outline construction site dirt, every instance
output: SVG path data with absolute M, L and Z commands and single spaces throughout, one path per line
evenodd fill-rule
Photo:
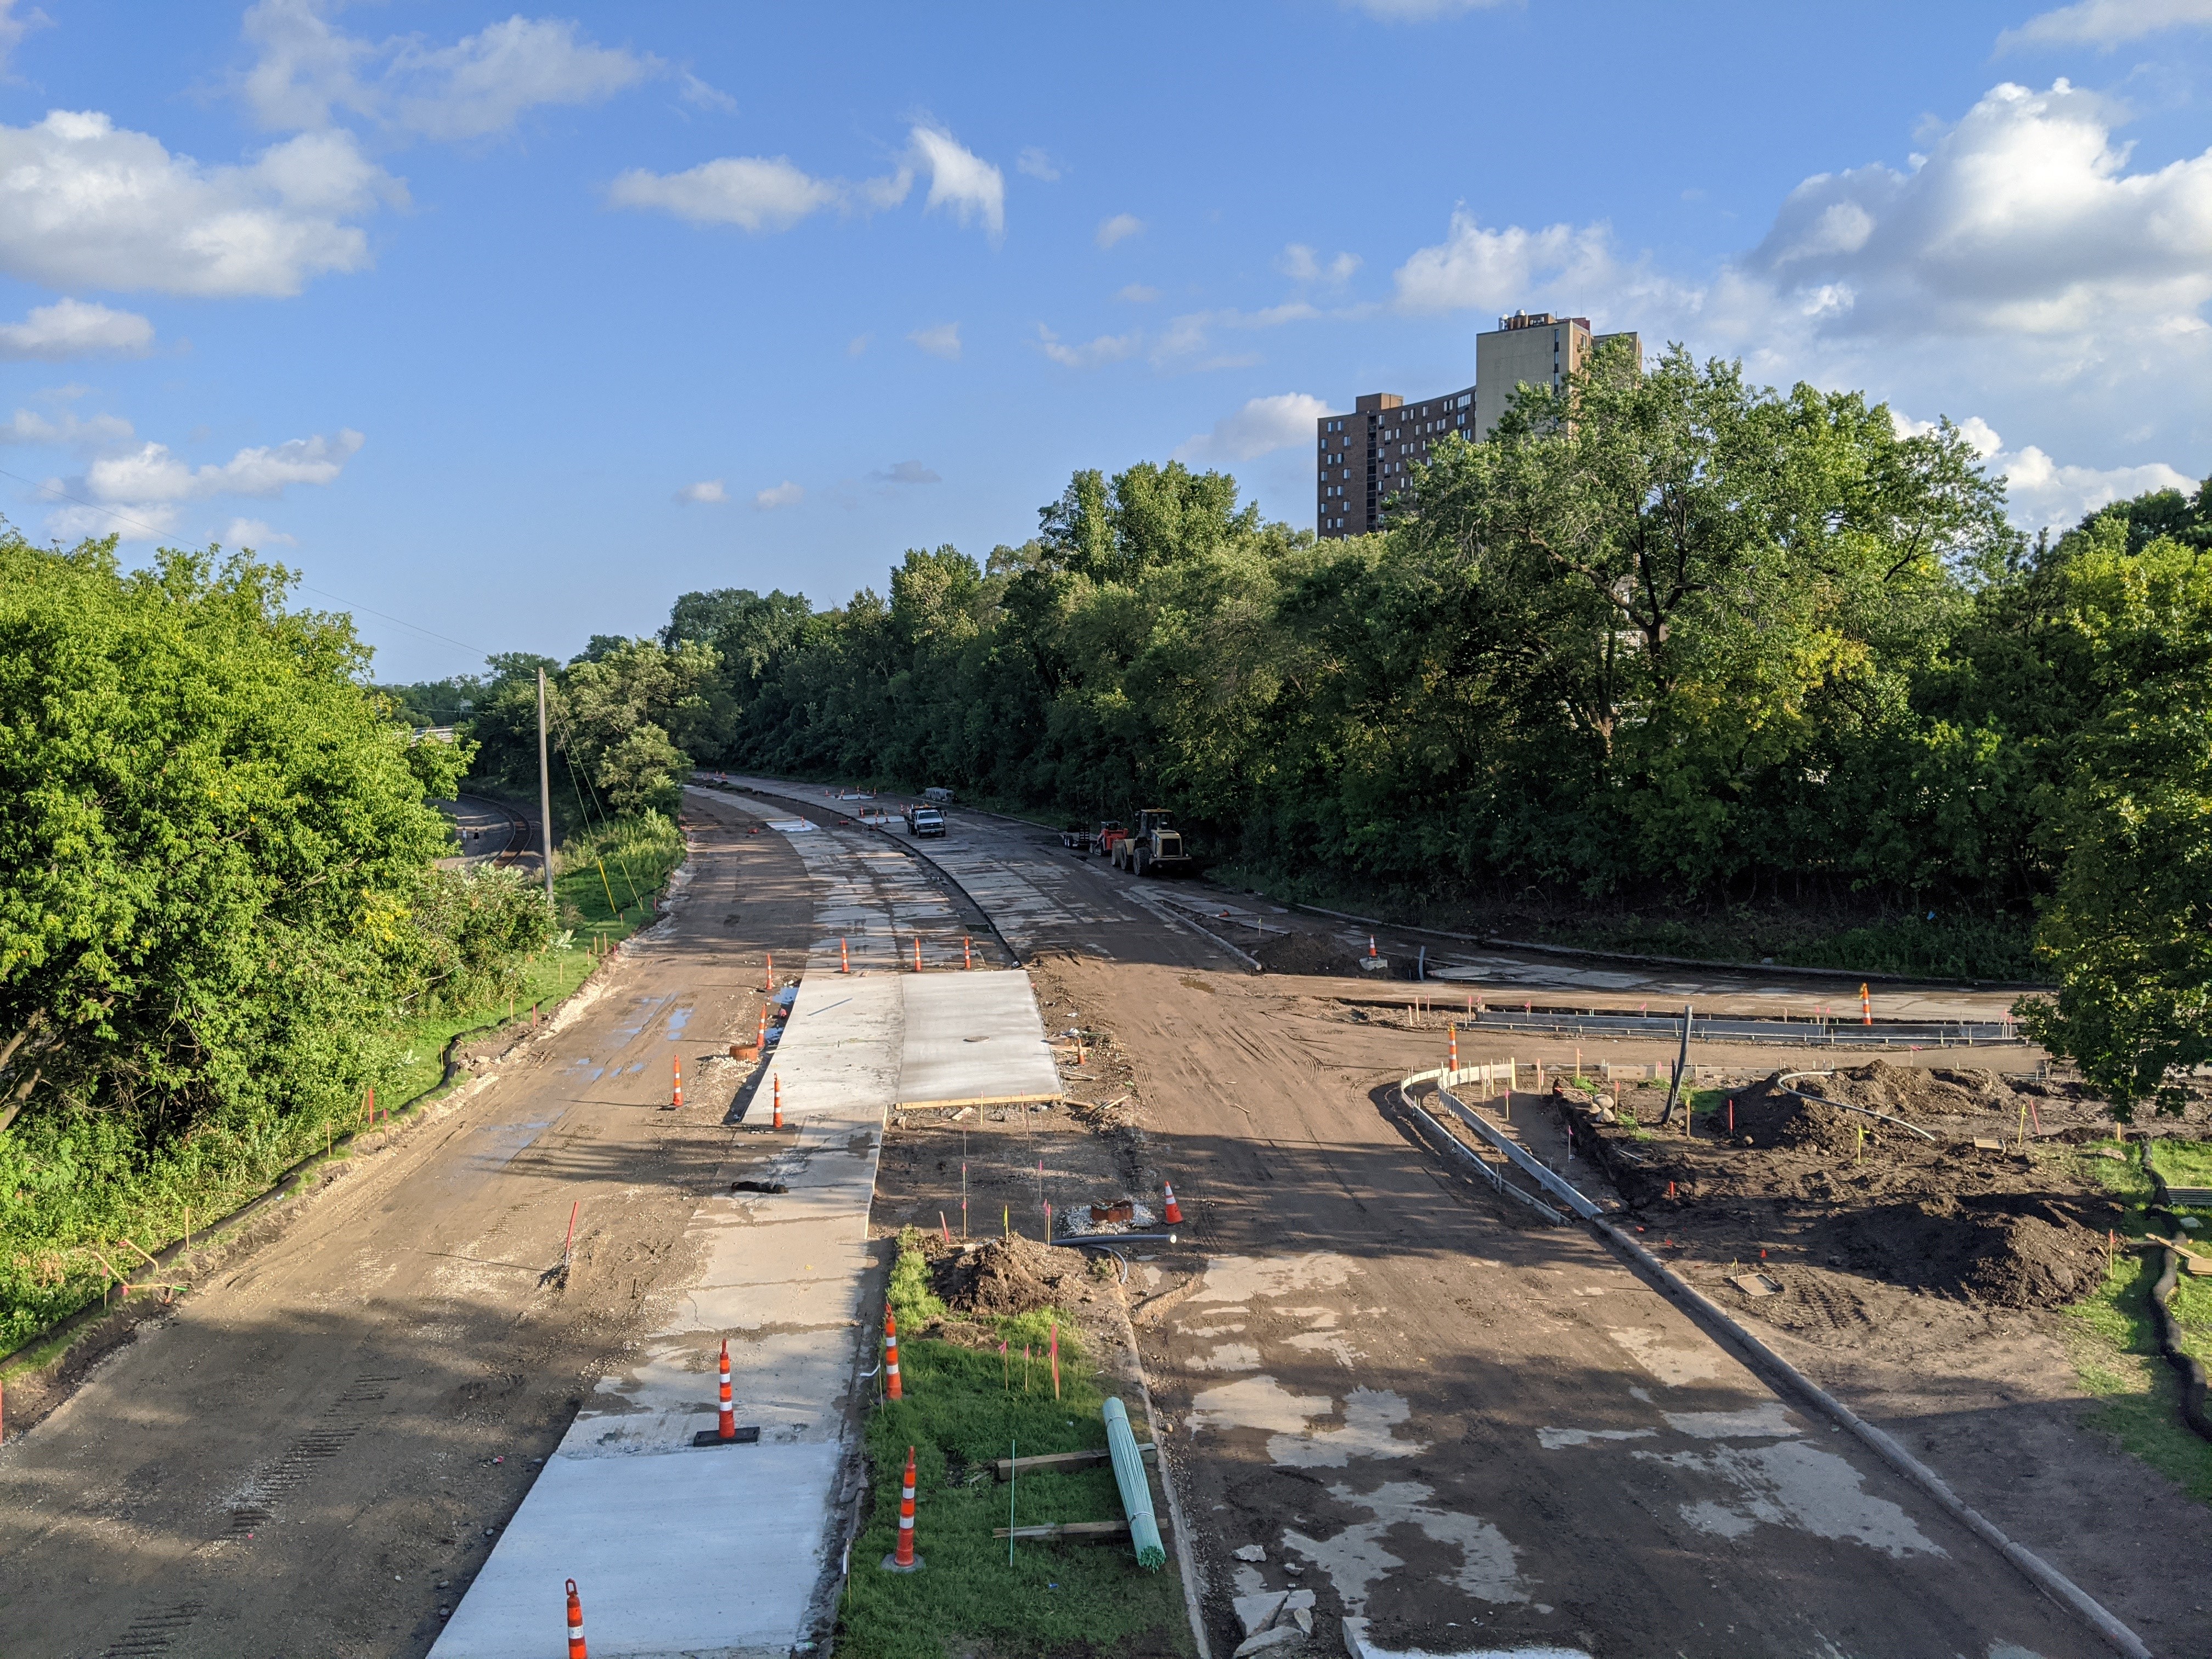
M 708 825 L 694 848 L 690 902 L 601 975 L 558 1025 L 507 1056 L 493 1078 L 465 1089 L 331 1170 L 326 1183 L 191 1275 L 199 1285 L 80 1375 L 62 1373 L 42 1399 L 11 1382 L 8 1445 L 0 1461 L 0 1654 L 39 1659 L 159 1652 L 179 1659 L 296 1653 L 379 1659 L 425 1653 L 596 1378 L 618 1362 L 656 1285 L 668 1276 L 702 1188 L 745 1174 L 750 1139 L 724 1120 L 750 1071 L 718 1055 L 758 1020 L 763 950 L 797 956 L 812 933 L 810 884 L 781 837 L 722 835 Z M 670 1110 L 670 1055 L 685 1060 L 684 1106 Z M 574 1206 L 579 1219 L 567 1273 L 557 1270 Z
M 1396 1079 L 1444 1060 L 1445 1031 L 1380 1006 L 1365 981 L 1302 981 L 1064 958 L 1031 964 L 1052 1024 L 1082 1027 L 1131 1079 L 1108 1133 L 1087 1137 L 1073 1115 L 1030 1133 L 1073 1200 L 1129 1188 L 1155 1164 L 1176 1181 L 1192 1229 L 1179 1246 L 1147 1245 L 1130 1273 L 1135 1318 L 1206 1567 L 1210 1635 L 1234 1647 L 1237 1595 L 1318 1583 L 1323 1612 L 1364 1616 L 1375 1645 L 1438 1650 L 1544 1641 L 1598 1654 L 1810 1651 L 1814 1631 L 1846 1653 L 1949 1652 L 1918 1613 L 1861 1605 L 1808 1606 L 1808 1584 L 1853 1586 L 1843 1602 L 1866 1602 L 1870 1564 L 1814 1537 L 1743 1551 L 1773 1518 L 1755 1502 L 1709 1537 L 1648 1480 L 1657 1469 L 1698 1465 L 1614 1401 L 1722 1382 L 1723 1362 L 1620 1294 L 1617 1261 L 1578 1226 L 1555 1226 L 1454 1175 L 1393 1107 Z M 2065 1243 L 2043 1275 L 2022 1269 L 2011 1302 L 1887 1285 L 1856 1267 L 1769 1254 L 1786 1283 L 1806 1283 L 1817 1333 L 1793 1334 L 1779 1296 L 1757 1311 L 1780 1322 L 1773 1344 L 1934 1465 L 1966 1498 L 2143 1631 L 2160 1654 L 2206 1655 L 2200 1571 L 2178 1569 L 2202 1527 L 2202 1508 L 2094 1430 L 2051 1298 L 2106 1249 L 2094 1188 L 2018 1170 L 1957 1193 L 2018 1198 Z M 1975 1652 L 2038 1595 L 1993 1555 L 1935 1594 L 1975 1637 Z M 2100 1108 L 2053 1095 L 2037 1097 L 2045 1133 L 2094 1126 Z M 1771 1074 L 1773 1052 L 1744 1048 L 1695 1057 L 1717 1073 Z M 1824 1226 L 1849 1226 L 1850 1133 L 1832 1200 L 1806 1200 Z M 1704 1243 L 1686 1253 L 1692 1276 L 1721 1296 L 1730 1257 Z M 2096 1650 L 2084 1627 L 2058 1617 L 2030 1651 Z M 991 1158 L 1005 1180 L 1036 1211 L 1035 1155 Z M 920 1170 L 909 1209 L 930 1209 L 929 1182 L 958 1176 L 941 1143 Z M 1657 1045 L 1607 1044 L 1584 1062 L 1667 1062 Z M 1516 1059 L 1568 1068 L 1572 1048 L 1523 1038 Z M 1979 1133 L 2011 1107 L 2008 1086 L 1992 1081 L 1985 1117 L 1956 1121 Z M 1505 1057 L 1502 1044 L 1460 1033 L 1463 1065 Z M 1910 1497 L 1863 1470 L 1863 1486 L 1918 1515 Z M 1760 1583 L 1778 1571 L 1794 1588 L 1771 1602 Z M 1984 1054 L 2033 1075 L 2034 1054 Z M 1943 1537 L 1953 1556 L 1977 1555 L 1972 1540 Z M 2056 1200 L 2063 1225 L 2032 1209 Z

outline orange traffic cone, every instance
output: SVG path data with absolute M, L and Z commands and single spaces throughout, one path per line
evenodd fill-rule
M 1182 1224 L 1183 1218 L 1172 1190 L 1171 1183 L 1164 1180 L 1164 1219 L 1170 1224 Z
M 1456 1027 L 1455 1024 L 1449 1028 L 1449 1069 L 1455 1073 L 1459 1068 L 1459 1063 L 1456 1037 Z
M 963 968 L 972 970 L 972 942 L 969 936 L 963 936 Z
M 726 1338 L 721 1342 L 720 1359 L 719 1407 L 718 1437 L 726 1442 L 734 1441 L 736 1435 L 730 1359 Z
M 1863 1013 L 1863 1024 L 1869 1026 L 1872 1025 L 1870 996 L 1868 985 L 1863 981 L 1860 988 Z
M 587 1659 L 583 1620 L 576 1581 L 569 1578 L 566 1583 L 568 1641 L 568 1659 Z
M 1370 960 L 1377 958 L 1377 951 L 1375 936 L 1370 935 L 1369 956 Z
M 764 1054 L 766 1046 L 765 1040 L 768 1032 L 769 1018 L 768 1007 L 764 1002 L 760 1014 L 758 1044 Z
M 841 937 L 840 944 L 841 951 L 841 973 L 850 975 L 849 956 L 847 939 Z
M 884 1559 L 883 1565 L 885 1571 L 909 1572 L 920 1570 L 925 1563 L 914 1553 L 915 1497 L 916 1477 L 915 1451 L 910 1446 L 902 1476 L 897 1546 L 894 1553 Z
M 921 948 L 918 936 L 914 942 L 915 972 L 922 972 Z
M 772 1099 L 773 1108 L 772 1127 L 780 1130 L 785 1127 L 781 1095 L 780 1074 L 772 1074 Z
M 674 1076 L 672 1109 L 680 1110 L 683 1105 L 683 1099 L 680 1057 L 675 1057 L 672 1061 Z
M 775 988 L 772 952 L 765 957 L 766 970 L 766 990 L 772 994 Z
M 884 1336 L 884 1360 L 886 1397 L 895 1401 L 902 1399 L 902 1387 L 898 1357 L 896 1326 L 895 1314 L 887 1304 L 885 1313 Z

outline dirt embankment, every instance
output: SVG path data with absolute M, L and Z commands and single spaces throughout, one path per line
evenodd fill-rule
M 1596 1127 L 1597 1150 L 1619 1193 L 1666 1249 L 1745 1261 L 1784 1277 L 1790 1267 L 1826 1269 L 1975 1304 L 2013 1308 L 2054 1307 L 2078 1299 L 2102 1282 L 2121 1208 L 2050 1152 L 2107 1131 L 2099 1106 L 1980 1071 L 1905 1068 L 1878 1061 L 1785 1089 L 1773 1078 L 1737 1089 L 1718 1113 L 1701 1111 L 1689 1135 L 1628 1123 Z M 1920 1125 L 1933 1140 L 1870 1112 Z M 2016 1137 L 2023 1116 L 2031 1127 L 2026 1151 Z M 1759 1313 L 1782 1315 L 1780 1300 Z

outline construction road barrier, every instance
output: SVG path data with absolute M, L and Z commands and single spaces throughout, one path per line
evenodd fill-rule
M 884 1558 L 883 1567 L 886 1571 L 911 1572 L 920 1570 L 925 1564 L 915 1551 L 915 1525 L 916 1474 L 915 1449 L 910 1445 L 903 1472 L 896 1547 L 893 1553 Z
M 902 1385 L 898 1354 L 897 1331 L 895 1314 L 887 1304 L 885 1311 L 884 1340 L 886 1397 L 893 1401 L 902 1400 Z

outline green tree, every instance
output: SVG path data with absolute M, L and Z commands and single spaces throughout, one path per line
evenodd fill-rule
M 667 649 L 653 640 L 638 639 L 607 644 L 595 641 L 598 654 L 578 659 L 562 675 L 558 690 L 557 719 L 549 708 L 561 748 L 618 811 L 674 809 L 683 775 L 691 764 L 670 728 L 686 733 L 706 709 L 702 691 L 719 660 L 711 647 L 690 640 Z
M 448 845 L 446 822 L 423 805 L 424 793 L 450 793 L 466 757 L 456 744 L 415 742 L 365 684 L 368 656 L 345 617 L 284 608 L 291 573 L 247 557 L 161 551 L 150 569 L 125 573 L 110 539 L 62 551 L 35 547 L 11 530 L 0 534 L 0 1126 L 24 1109 L 118 1115 L 151 1138 L 216 1113 L 280 1113 L 349 1091 L 368 1066 L 373 1027 L 403 989 L 414 933 L 410 906 L 422 872 Z

